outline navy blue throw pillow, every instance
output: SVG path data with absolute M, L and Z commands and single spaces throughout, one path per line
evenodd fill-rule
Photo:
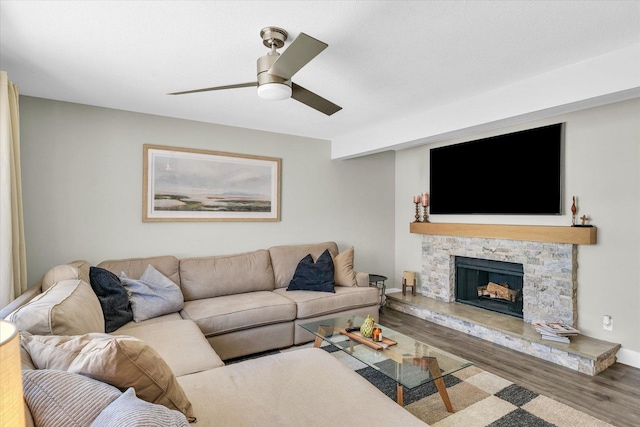
M 294 275 L 286 291 L 299 290 L 304 290 L 326 292 L 330 292 L 335 293 L 334 286 L 335 286 L 334 277 L 334 262 L 328 250 L 325 250 L 318 259 L 314 262 L 310 254 L 306 256 L 299 262 Z
M 133 312 L 129 302 L 128 293 L 121 283 L 120 279 L 113 273 L 105 269 L 91 266 L 90 269 L 90 283 L 92 288 L 97 296 L 103 311 L 105 323 L 105 332 L 109 333 L 114 331 L 128 322 L 133 320 Z

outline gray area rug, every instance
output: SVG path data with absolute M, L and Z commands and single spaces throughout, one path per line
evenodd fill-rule
M 601 427 L 613 427 L 607 423 L 552 399 L 548 398 L 474 366 L 471 366 L 446 377 L 445 381 L 455 412 L 448 413 L 434 384 L 428 383 L 412 389 L 405 388 L 403 392 L 404 408 L 431 426 L 436 427 Z M 378 371 L 362 363 L 331 345 L 325 343 L 322 347 L 371 383 L 391 399 L 396 401 L 396 383 Z M 228 364 L 281 352 L 277 350 L 225 361 Z M 281 351 L 285 352 L 310 347 L 312 343 Z

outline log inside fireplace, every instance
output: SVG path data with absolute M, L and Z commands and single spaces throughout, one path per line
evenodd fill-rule
M 478 286 L 478 298 L 497 298 L 505 301 L 512 302 L 517 302 L 520 297 L 521 291 L 516 289 L 510 289 L 509 283 L 505 282 L 500 284 L 497 284 L 493 282 L 490 282 L 486 285 Z

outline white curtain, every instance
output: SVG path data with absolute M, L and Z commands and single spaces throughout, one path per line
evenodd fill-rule
M 27 289 L 25 240 L 24 233 L 21 183 L 18 96 L 18 87 L 9 81 L 6 71 L 0 71 L 0 229 L 0 308 L 3 308 Z

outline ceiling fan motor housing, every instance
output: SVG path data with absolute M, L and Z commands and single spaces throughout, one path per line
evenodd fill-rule
M 276 52 L 271 52 L 257 59 L 257 70 L 258 86 L 263 84 L 274 83 L 285 84 L 291 87 L 291 79 L 287 80 L 281 77 L 267 73 L 273 64 L 278 58 L 280 54 Z
M 271 52 L 257 59 L 257 69 L 258 93 L 261 98 L 276 100 L 289 98 L 292 92 L 291 88 L 292 84 L 290 79 L 285 79 L 281 77 L 268 73 L 274 62 L 278 59 L 280 55 L 275 49 L 283 47 L 288 35 L 286 31 L 277 27 L 267 27 L 262 29 L 260 34 L 263 39 L 263 44 L 267 47 L 271 48 Z
M 271 100 L 279 100 L 288 99 L 292 93 L 292 84 L 290 79 L 286 80 L 280 77 L 267 73 L 271 66 L 279 56 L 278 52 L 273 52 L 259 58 L 257 62 L 258 74 L 257 73 L 258 85 L 257 91 L 260 98 Z

